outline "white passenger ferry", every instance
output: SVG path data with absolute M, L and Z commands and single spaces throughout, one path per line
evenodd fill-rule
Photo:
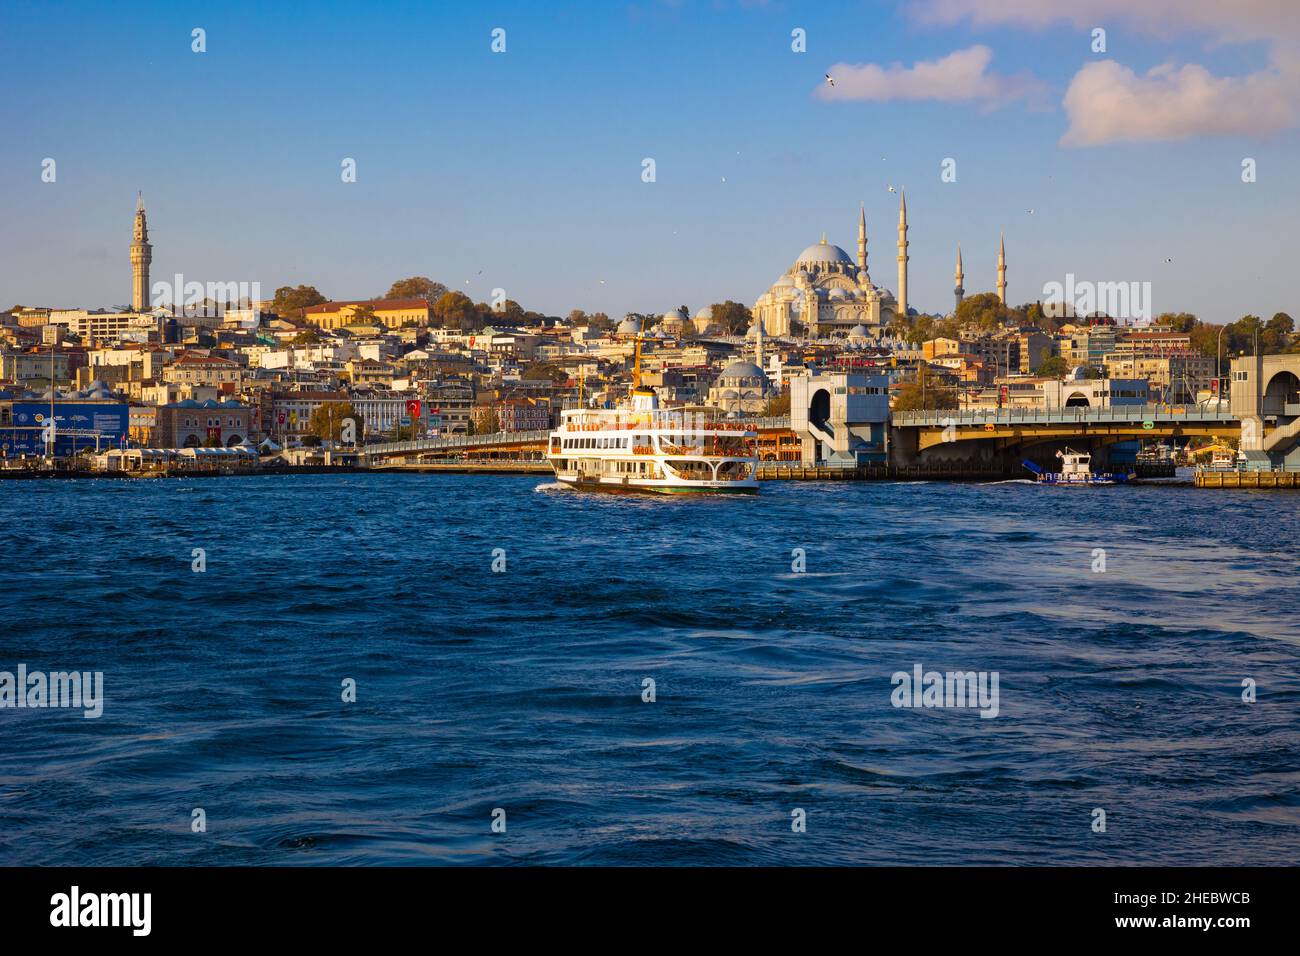
M 756 477 L 756 434 L 738 422 L 725 420 L 718 409 L 659 409 L 655 391 L 640 384 L 640 343 L 638 339 L 631 407 L 612 409 L 572 409 L 561 411 L 561 426 L 550 434 L 546 455 L 559 482 L 590 490 L 668 493 L 754 493 L 759 489 Z

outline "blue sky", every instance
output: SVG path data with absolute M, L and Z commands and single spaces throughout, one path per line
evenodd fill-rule
M 425 274 L 484 301 L 497 286 L 527 307 L 561 315 L 574 308 L 613 313 L 753 300 L 821 233 L 853 252 L 858 204 L 866 203 L 873 279 L 893 290 L 898 185 L 908 189 L 912 306 L 927 310 L 950 309 L 955 245 L 962 242 L 968 293 L 992 289 L 999 232 L 1006 231 L 1011 301 L 1031 301 L 1070 271 L 1080 279 L 1152 281 L 1155 310 L 1190 310 L 1211 321 L 1300 309 L 1291 282 L 1300 196 L 1290 72 L 1273 73 L 1299 31 L 1267 0 L 1252 33 L 1219 21 L 1203 0 L 1186 0 L 1205 16 L 1135 20 L 1114 0 L 922 0 L 918 3 L 639 2 L 634 4 L 316 4 L 273 11 L 268 4 L 5 4 L 0 41 L 7 90 L 0 111 L 9 142 L 0 156 L 0 302 L 95 307 L 130 299 L 129 236 L 136 189 L 144 190 L 154 247 L 153 280 L 182 272 L 189 281 L 259 281 L 266 296 L 281 284 L 311 283 L 337 299 L 381 295 L 395 278 Z M 1060 145 L 1072 122 L 1062 102 L 1082 69 L 1106 59 L 1140 77 L 1162 64 L 1201 66 L 1215 78 L 1262 78 L 1234 100 L 1195 101 L 1157 141 Z M 912 67 L 919 61 L 939 61 L 938 89 L 919 99 L 910 75 L 844 98 L 825 100 L 823 75 L 840 64 Z M 978 45 L 989 49 L 990 94 L 964 100 L 945 86 L 943 58 Z M 1273 98 L 1270 123 L 1245 118 L 1225 132 L 1214 119 L 1259 112 L 1253 99 Z M 1088 12 L 1107 30 L 1107 54 L 1092 53 Z M 342 158 L 357 159 L 357 183 L 340 182 Z M 1257 160 L 1258 182 L 1241 182 L 1242 157 Z M 807 53 L 791 52 L 791 29 L 807 30 Z M 192 28 L 207 30 L 207 53 L 191 52 Z M 940 182 L 943 158 L 957 159 L 957 182 Z M 490 52 L 492 28 L 506 29 L 507 52 Z M 57 182 L 40 182 L 43 158 L 57 160 Z M 1052 8 L 1085 9 L 1080 23 L 1053 17 Z M 644 157 L 655 159 L 657 182 L 641 182 Z

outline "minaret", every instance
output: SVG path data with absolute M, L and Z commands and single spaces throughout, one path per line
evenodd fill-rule
M 132 310 L 136 312 L 143 312 L 149 309 L 151 246 L 148 240 L 146 216 L 141 194 L 138 194 L 134 231 L 134 238 L 130 252 L 133 275 Z
M 907 238 L 908 227 L 906 217 L 905 191 L 900 189 L 900 205 L 898 235 L 898 283 L 899 289 L 897 298 L 898 314 L 907 317 L 908 282 L 907 271 L 908 254 L 907 249 L 909 244 Z
M 964 278 L 960 245 L 958 243 L 957 252 L 956 265 L 954 279 L 955 282 L 954 291 L 956 302 L 956 306 L 960 306 L 964 296 L 963 282 Z
M 1006 305 L 1006 268 L 1004 236 L 1000 236 L 1000 244 L 998 260 L 997 277 L 997 292 L 1000 303 Z
M 761 370 L 764 366 L 764 323 L 761 317 L 756 319 L 755 363 Z
M 859 271 L 867 272 L 867 237 L 865 219 L 865 212 L 864 205 L 860 205 L 860 218 L 858 234 L 857 261 Z

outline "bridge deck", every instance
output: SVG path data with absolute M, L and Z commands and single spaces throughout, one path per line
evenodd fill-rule
M 1067 425 L 1071 424 L 1152 422 L 1171 423 L 1230 423 L 1239 420 L 1225 406 L 1171 405 L 1129 405 L 1102 407 L 1075 407 L 1048 409 L 1006 407 L 999 409 L 954 409 L 893 412 L 892 423 L 895 427 L 935 427 L 995 425 Z

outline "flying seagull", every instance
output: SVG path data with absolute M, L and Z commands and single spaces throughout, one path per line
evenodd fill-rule
M 825 74 L 825 78 L 828 83 L 831 87 L 834 87 L 835 82 L 832 76 L 829 73 Z

